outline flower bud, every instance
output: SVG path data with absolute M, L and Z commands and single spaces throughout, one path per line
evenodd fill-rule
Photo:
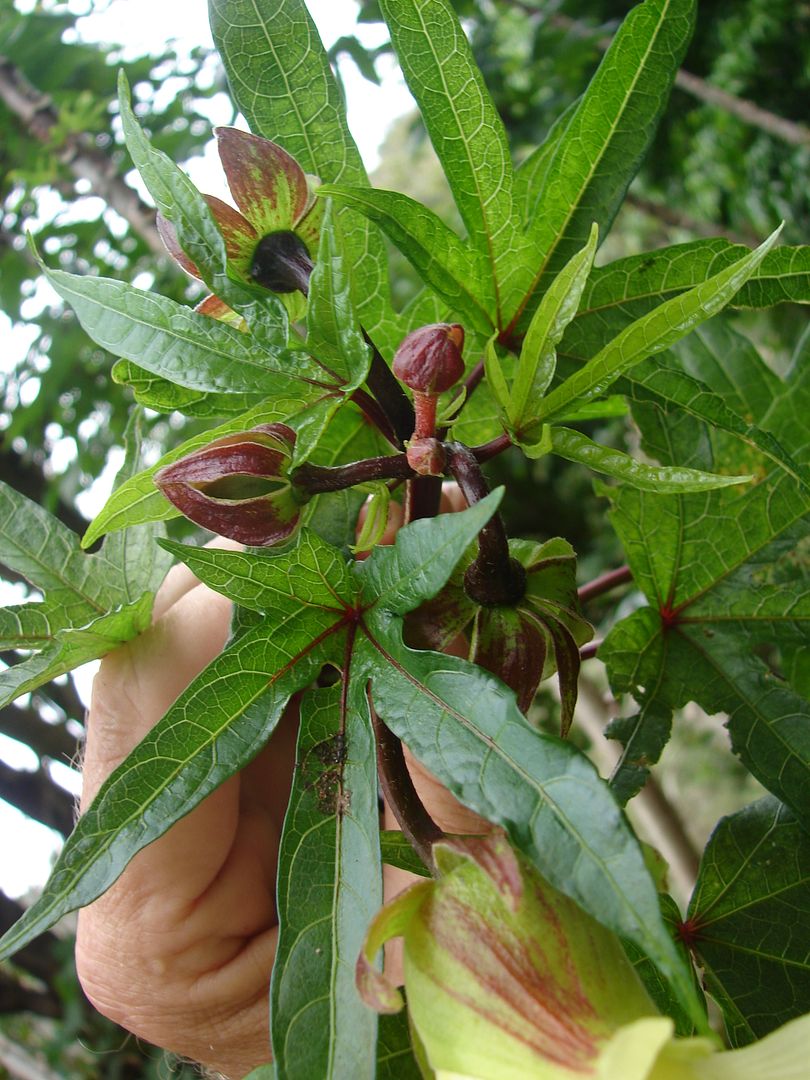
M 306 245 L 294 232 L 287 230 L 270 233 L 262 238 L 254 251 L 250 271 L 252 279 L 272 292 L 283 294 L 299 291 L 307 296 L 309 285 L 309 280 L 313 267 Z
M 464 339 L 464 330 L 459 324 L 431 324 L 410 333 L 399 346 L 393 360 L 393 372 L 398 379 L 413 390 L 431 394 L 439 394 L 452 387 L 463 376 L 464 366 L 462 355 Z
M 294 493 L 287 475 L 295 442 L 295 432 L 284 424 L 262 424 L 248 431 L 225 436 L 163 468 L 155 474 L 155 482 L 165 496 L 188 518 L 202 527 L 250 546 L 266 546 L 282 542 L 292 535 L 298 524 L 300 500 Z
M 398 1011 L 402 997 L 371 964 L 378 947 L 391 936 L 403 936 L 405 984 L 410 1019 L 430 1066 L 436 1073 L 499 1080 L 516 1077 L 567 1078 L 597 1075 L 600 1054 L 618 1028 L 657 1013 L 617 938 L 549 884 L 526 861 L 518 857 L 502 835 L 440 842 L 433 849 L 441 877 L 412 887 L 383 908 L 372 924 L 357 969 L 358 988 L 367 1003 L 381 1011 Z

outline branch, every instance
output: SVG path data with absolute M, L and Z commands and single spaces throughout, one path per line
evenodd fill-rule
M 77 754 L 79 744 L 77 739 L 69 732 L 63 723 L 57 722 L 52 723 L 43 719 L 34 707 L 23 708 L 10 705 L 0 710 L 0 732 L 5 735 L 29 746 L 40 758 L 45 757 L 64 763 L 68 763 L 74 760 Z
M 155 227 L 155 214 L 124 181 L 117 173 L 112 156 L 102 151 L 83 133 L 69 133 L 56 144 L 52 137 L 60 122 L 59 113 L 48 96 L 39 91 L 7 57 L 0 57 L 0 99 L 32 137 L 49 147 L 57 157 L 77 178 L 88 180 L 94 194 L 100 197 L 126 221 L 156 256 L 166 254 Z
M 27 816 L 57 831 L 66 836 L 72 831 L 75 819 L 73 798 L 53 781 L 43 769 L 31 772 L 13 769 L 0 759 L 0 797 L 21 811 Z
M 444 834 L 430 816 L 420 799 L 415 788 L 406 763 L 401 742 L 388 728 L 377 714 L 369 695 L 369 707 L 375 732 L 380 783 L 384 797 L 391 809 L 404 835 L 429 871 L 435 874 L 435 865 L 432 853 L 433 844 L 442 839 Z

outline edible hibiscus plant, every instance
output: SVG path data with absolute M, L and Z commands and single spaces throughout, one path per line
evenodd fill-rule
M 645 0 L 630 11 L 585 93 L 518 166 L 449 0 L 379 0 L 398 57 L 464 223 L 460 233 L 407 195 L 370 186 L 346 124 L 341 96 L 303 0 L 209 0 L 212 29 L 248 131 L 220 129 L 217 143 L 234 206 L 200 193 L 137 125 L 122 76 L 120 107 L 127 147 L 158 209 L 157 226 L 171 254 L 211 292 L 196 309 L 115 281 L 42 270 L 94 340 L 118 357 L 113 376 L 134 391 L 133 448 L 140 407 L 207 420 L 209 427 L 143 470 L 133 449 L 119 484 L 81 542 L 14 491 L 3 489 L 3 559 L 32 581 L 43 599 L 3 612 L 2 643 L 24 657 L 0 678 L 5 702 L 135 636 L 149 624 L 155 588 L 173 559 L 235 603 L 231 640 L 102 788 L 71 836 L 42 895 L 1 942 L 5 958 L 70 911 L 102 894 L 132 857 L 258 754 L 295 694 L 300 712 L 297 759 L 278 866 L 278 957 L 268 977 L 273 1061 L 259 1073 L 293 1078 L 340 1077 L 800 1077 L 807 1067 L 810 762 L 808 530 L 810 519 L 810 337 L 778 373 L 719 311 L 810 301 L 810 249 L 779 245 L 779 227 L 755 249 L 707 239 L 608 262 L 594 259 L 651 140 L 692 32 L 696 0 Z M 624 813 L 662 752 L 680 708 L 692 701 L 727 727 L 732 751 L 765 790 L 762 798 L 719 822 L 705 849 L 688 907 L 678 910 L 657 856 L 639 842 Z M 530 459 L 558 456 L 591 471 L 627 565 L 583 583 L 572 546 L 542 521 L 534 538 L 509 537 L 487 464 L 507 450 Z M 577 740 L 579 668 L 598 652 L 623 711 L 607 732 L 620 752 L 611 776 L 601 777 Z M 418 800 L 402 746 L 492 828 L 480 836 L 444 835 Z M 406 256 L 423 286 L 401 311 L 391 304 L 385 242 Z M 634 455 L 594 440 L 595 420 L 626 415 L 637 437 Z M 412 870 L 416 883 L 383 907 L 382 864 Z M 382 943 L 403 937 L 404 992 L 384 970 Z M 204 530 L 194 545 L 167 540 L 164 522 L 182 514 Z M 536 694 L 546 683 L 559 699 L 557 730 L 537 722 Z M 622 582 L 632 598 L 595 632 L 590 621 Z M 455 484 L 466 507 L 440 514 L 443 483 Z M 401 830 L 380 830 L 383 798 Z M 380 543 L 393 516 L 403 523 L 392 544 Z M 212 533 L 239 542 L 226 549 L 204 546 Z

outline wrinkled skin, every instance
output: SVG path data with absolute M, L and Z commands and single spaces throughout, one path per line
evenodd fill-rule
M 278 942 L 275 884 L 279 842 L 295 756 L 296 710 L 290 706 L 267 747 L 238 775 L 228 780 L 160 839 L 138 854 L 112 889 L 80 914 L 77 939 L 77 970 L 86 994 L 98 1010 L 142 1038 L 201 1063 L 235 1080 L 271 1057 L 266 1025 L 269 976 Z M 173 567 L 157 597 L 154 622 L 151 629 L 106 657 L 96 678 L 88 720 L 82 807 L 88 806 L 104 780 L 164 714 L 177 696 L 226 643 L 230 616 L 230 601 L 201 585 L 184 564 Z M 429 774 L 411 762 L 414 779 L 430 811 L 442 827 L 451 832 L 480 832 L 484 823 L 462 808 Z M 410 882 L 410 875 L 387 869 L 386 892 L 388 897 Z M 393 508 L 386 539 L 390 543 L 398 524 L 399 507 Z M 461 508 L 457 490 L 445 498 L 445 510 Z M 236 547 L 231 541 L 217 540 L 215 546 Z M 399 957 L 389 954 L 387 963 L 397 966 Z M 395 827 L 388 811 L 385 826 Z

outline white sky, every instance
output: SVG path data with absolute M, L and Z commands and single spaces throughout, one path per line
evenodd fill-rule
M 206 0 L 112 0 L 107 10 L 80 20 L 79 29 L 84 41 L 125 43 L 123 59 L 163 51 L 167 42 L 176 38 L 176 50 L 183 56 L 196 46 L 212 44 L 208 25 Z M 378 149 L 391 123 L 414 105 L 399 73 L 387 57 L 376 65 L 383 84 L 378 88 L 363 78 L 350 60 L 344 59 L 340 67 L 347 94 L 349 125 L 370 171 L 379 162 Z M 0 800 L 0 887 L 10 896 L 20 896 L 30 888 L 43 885 L 61 842 L 57 834 L 33 822 Z M 308 6 L 327 47 L 343 34 L 356 34 L 368 47 L 380 44 L 387 36 L 381 27 L 355 26 L 356 4 L 351 0 L 308 0 Z M 209 193 L 227 196 L 214 148 L 188 170 L 197 185 Z M 0 340 L 6 360 L 25 354 L 31 333 L 24 327 L 13 328 L 0 312 Z M 36 756 L 23 745 L 0 735 L 0 758 L 19 768 L 37 768 Z M 55 766 L 51 774 L 70 791 L 77 791 L 77 776 L 65 767 Z M 87 693 L 95 665 L 86 665 L 78 680 L 81 693 Z M 88 0 L 68 0 L 68 7 L 77 14 L 89 10 Z M 33 6 L 33 0 L 16 0 L 16 6 L 25 12 Z M 98 489 L 92 493 L 99 509 L 107 493 Z M 20 602 L 17 596 L 2 596 L 3 603 Z M 213 100 L 214 123 L 222 119 Z M 116 468 L 106 470 L 110 487 Z M 65 447 L 65 453 L 75 452 L 75 448 Z

